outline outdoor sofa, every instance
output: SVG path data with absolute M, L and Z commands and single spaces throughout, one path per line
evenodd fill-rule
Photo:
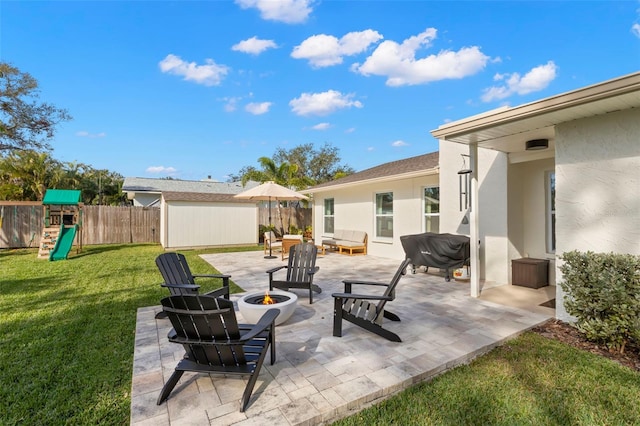
M 351 255 L 358 254 L 366 255 L 367 249 L 367 233 L 363 231 L 350 230 L 336 229 L 332 237 L 323 237 L 322 241 L 322 245 L 338 250 L 339 253 L 343 253 Z

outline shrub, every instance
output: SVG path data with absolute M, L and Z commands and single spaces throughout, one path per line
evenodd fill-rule
M 564 279 L 559 284 L 567 295 L 564 302 L 567 312 L 577 318 L 576 327 L 590 340 L 606 345 L 609 349 L 624 352 L 625 345 L 631 341 L 640 342 L 640 257 L 627 254 L 601 253 L 571 251 L 563 254 L 561 258 L 564 262 L 560 269 Z

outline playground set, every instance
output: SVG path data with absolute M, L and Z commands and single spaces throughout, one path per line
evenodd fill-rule
M 77 236 L 76 248 L 78 253 L 82 248 L 82 215 L 81 190 L 70 190 L 50 189 L 46 191 L 42 204 L 44 207 L 44 226 L 38 254 L 39 259 L 48 259 L 51 261 L 68 259 L 67 258 Z

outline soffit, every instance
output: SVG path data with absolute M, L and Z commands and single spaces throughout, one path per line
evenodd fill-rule
M 469 145 L 476 144 L 480 147 L 511 153 L 524 152 L 526 140 L 544 138 L 550 140 L 550 149 L 554 149 L 555 125 L 575 120 L 632 108 L 640 108 L 640 72 L 621 78 L 517 107 L 500 109 L 445 125 L 431 132 L 434 137 L 445 140 Z

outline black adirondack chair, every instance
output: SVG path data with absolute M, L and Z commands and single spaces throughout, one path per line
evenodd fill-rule
M 232 301 L 226 299 L 203 295 L 182 295 L 167 296 L 161 301 L 163 308 L 171 322 L 173 327 L 168 336 L 170 342 L 182 344 L 185 350 L 184 358 L 178 362 L 173 373 L 162 389 L 157 401 L 158 406 L 168 397 L 185 371 L 210 374 L 250 376 L 240 402 L 240 412 L 246 409 L 268 349 L 270 348 L 270 359 L 272 366 L 276 360 L 275 337 L 275 320 L 280 311 L 276 308 L 270 309 L 261 317 L 257 324 L 250 326 L 238 325 Z
M 314 274 L 320 269 L 315 265 L 317 254 L 317 248 L 314 244 L 308 243 L 303 243 L 290 246 L 289 253 L 288 264 L 276 267 L 266 271 L 269 276 L 269 287 L 271 291 L 275 288 L 287 291 L 292 288 L 309 289 L 309 303 L 313 304 L 313 292 L 322 293 L 321 288 L 313 283 Z M 285 280 L 274 280 L 274 273 L 286 268 L 287 271 Z
M 334 301 L 334 313 L 333 336 L 342 337 L 342 321 L 346 320 L 391 341 L 401 342 L 400 336 L 382 327 L 382 319 L 386 318 L 393 321 L 400 321 L 399 317 L 385 309 L 385 304 L 395 299 L 395 289 L 401 277 L 406 274 L 406 270 L 412 260 L 407 257 L 401 264 L 389 283 L 349 280 L 344 280 L 345 289 L 343 293 L 333 293 Z M 358 285 L 381 286 L 386 287 L 384 293 L 376 295 L 352 293 L 352 285 Z
M 207 295 L 229 298 L 229 281 L 230 275 L 216 274 L 192 274 L 184 255 L 174 252 L 167 252 L 159 255 L 156 259 L 156 264 L 164 280 L 163 287 L 167 287 L 172 295 L 177 294 L 198 294 L 200 286 L 195 284 L 195 278 L 215 278 L 222 279 L 222 288 L 205 293 Z

